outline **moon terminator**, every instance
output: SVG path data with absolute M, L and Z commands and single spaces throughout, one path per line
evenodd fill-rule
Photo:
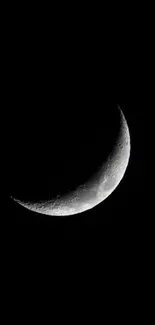
M 120 120 L 120 127 L 115 143 L 115 145 L 109 154 L 107 158 L 94 174 L 83 184 L 79 185 L 73 190 L 65 194 L 61 195 L 58 194 L 56 197 L 41 201 L 37 202 L 25 201 L 12 196 L 13 200 L 29 210 L 44 214 L 56 216 L 64 216 L 78 214 L 90 209 L 104 201 L 116 188 L 118 186 L 124 175 L 129 162 L 130 152 L 130 137 L 128 125 L 124 115 L 120 108 L 119 108 L 118 112 Z

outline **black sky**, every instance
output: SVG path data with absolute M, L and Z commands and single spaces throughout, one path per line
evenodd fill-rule
M 67 41 L 62 50 L 52 50 L 52 60 L 50 49 L 45 47 L 47 43 L 44 39 L 44 48 L 39 47 L 39 42 L 26 39 L 23 33 L 13 38 L 10 33 L 10 49 L 7 53 L 7 77 L 5 81 L 6 86 L 5 119 L 7 125 L 6 130 L 5 160 L 4 164 L 5 176 L 4 188 L 6 207 L 5 215 L 7 221 L 17 225 L 23 224 L 32 225 L 50 225 L 63 234 L 66 228 L 68 236 L 81 237 L 84 229 L 91 227 L 98 229 L 106 224 L 128 224 L 141 220 L 141 202 L 144 191 L 144 122 L 143 95 L 141 91 L 141 85 L 140 58 L 135 50 L 122 38 L 122 43 L 117 40 L 107 47 L 97 46 L 97 39 L 94 48 L 86 42 L 82 42 L 82 51 L 75 41 L 73 47 Z M 29 167 L 33 167 L 36 183 L 35 190 L 39 192 L 38 172 L 42 169 L 45 173 L 41 180 L 43 186 L 48 178 L 51 165 L 50 157 L 54 155 L 57 159 L 52 160 L 52 170 L 59 170 L 59 179 L 61 174 L 62 159 L 71 153 L 77 159 L 77 147 L 80 142 L 81 155 L 85 152 L 87 170 L 88 176 L 93 164 L 102 152 L 102 145 L 107 146 L 113 141 L 113 133 L 115 126 L 115 111 L 118 104 L 120 106 L 128 122 L 131 138 L 131 157 L 126 173 L 121 183 L 108 199 L 93 209 L 81 214 L 69 217 L 62 220 L 58 218 L 45 216 L 26 210 L 9 199 L 12 192 L 16 193 L 23 184 L 23 174 L 26 183 L 24 195 L 26 195 L 28 187 L 30 195 L 34 192 L 34 188 L 29 182 Z M 101 136 L 97 142 L 94 135 L 100 128 L 103 129 L 103 143 Z M 77 180 L 82 176 L 80 172 L 75 175 Z M 43 195 L 48 196 L 48 191 L 42 191 Z M 57 183 L 57 173 L 55 173 L 55 187 Z M 27 166 L 27 173 L 22 166 Z M 91 164 L 87 163 L 92 159 Z M 95 154 L 91 151 L 92 147 Z M 72 52 L 68 49 L 72 48 Z

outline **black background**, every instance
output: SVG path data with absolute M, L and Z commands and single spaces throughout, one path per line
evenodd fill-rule
M 4 195 L 5 217 L 8 223 L 40 226 L 45 225 L 52 226 L 55 230 L 55 235 L 63 238 L 80 239 L 88 229 L 94 229 L 97 234 L 104 224 L 128 224 L 136 222 L 142 222 L 141 202 L 144 191 L 144 119 L 140 51 L 136 46 L 136 37 L 130 42 L 126 34 L 120 38 L 116 35 L 103 40 L 99 34 L 92 38 L 84 35 L 79 38 L 77 33 L 69 33 L 64 37 L 62 30 L 54 33 L 50 42 L 38 32 L 33 33 L 23 29 L 18 28 L 14 34 L 9 30 L 8 48 L 6 52 L 5 97 L 5 106 L 4 119 L 6 135 L 4 167 Z M 102 153 L 102 137 L 97 142 L 94 136 L 95 130 L 102 129 L 105 136 L 103 140 L 104 146 L 114 139 L 110 136 L 115 126 L 115 113 L 118 104 L 123 111 L 129 126 L 131 137 L 131 157 L 126 173 L 121 183 L 108 199 L 93 209 L 81 214 L 61 219 L 57 217 L 46 216 L 29 211 L 12 201 L 9 197 L 14 191 L 15 195 L 23 185 L 23 176 L 26 183 L 24 195 L 33 194 L 34 189 L 29 182 L 30 173 L 23 174 L 23 166 L 33 166 L 34 176 L 37 183 L 35 190 L 39 189 L 40 181 L 44 185 L 45 179 L 48 179 L 51 162 L 50 158 L 52 153 L 52 168 L 55 172 L 55 185 L 56 187 L 57 173 L 62 180 L 61 168 L 64 158 L 72 152 L 72 156 L 77 161 L 77 146 L 81 150 L 80 154 L 87 157 L 85 169 L 89 175 L 86 165 L 91 169 L 92 165 L 88 163 L 93 156 L 92 164 L 96 161 L 97 153 Z M 45 174 L 42 179 L 38 181 L 38 174 L 41 165 Z M 76 180 L 85 176 L 80 173 L 76 173 Z M 48 191 L 43 191 L 42 195 L 48 196 Z M 86 142 L 82 141 L 87 133 Z M 61 191 L 66 190 L 62 186 Z M 89 150 L 93 147 L 94 152 Z M 53 156 L 58 158 L 53 160 Z

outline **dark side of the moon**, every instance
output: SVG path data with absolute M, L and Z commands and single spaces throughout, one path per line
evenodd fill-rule
M 42 108 L 33 106 L 29 109 L 22 110 L 21 114 L 17 111 L 16 121 L 12 120 L 13 126 L 13 132 L 10 141 L 10 146 L 9 187 L 11 195 L 22 200 L 33 201 L 47 200 L 75 189 L 76 187 L 85 183 L 100 167 L 104 162 L 115 144 L 116 139 L 116 135 L 119 130 L 119 119 L 117 122 L 117 114 L 112 113 L 110 107 L 107 107 L 99 109 L 86 107 L 86 103 L 81 103 L 81 107 L 75 107 L 75 103 L 66 103 L 65 108 L 63 103 L 61 108 L 55 104 L 45 108 L 42 102 Z
M 9 124 L 10 136 L 8 146 L 8 167 L 7 182 L 9 191 L 9 195 L 24 201 L 39 201 L 48 200 L 67 193 L 81 185 L 91 178 L 104 162 L 115 144 L 116 138 L 119 131 L 119 116 L 116 104 L 106 102 L 102 101 L 102 106 L 96 92 L 95 94 L 87 93 L 80 95 L 76 89 L 73 94 L 73 89 L 64 92 L 60 94 L 56 93 L 50 97 L 44 92 L 33 93 L 33 95 L 21 94 L 16 101 L 16 107 L 13 112 Z

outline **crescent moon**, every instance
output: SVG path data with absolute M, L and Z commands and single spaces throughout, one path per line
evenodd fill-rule
M 67 194 L 62 197 L 58 195 L 56 198 L 46 201 L 33 203 L 31 202 L 24 202 L 18 199 L 11 196 L 12 199 L 24 207 L 32 211 L 37 212 L 43 214 L 57 216 L 64 216 L 77 214 L 85 211 L 91 209 L 105 200 L 117 187 L 121 181 L 124 175 L 127 168 L 129 162 L 131 146 L 130 143 L 130 135 L 128 125 L 122 110 L 118 106 L 120 117 L 120 128 L 119 133 L 117 137 L 115 145 L 113 149 L 107 158 L 106 162 L 101 165 L 98 171 L 86 183 L 79 186 L 74 190 L 70 193 Z

